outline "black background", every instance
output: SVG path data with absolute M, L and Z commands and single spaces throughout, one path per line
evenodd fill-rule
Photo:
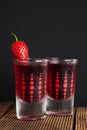
M 54 1 L 48 0 L 35 0 L 37 1 L 29 0 L 20 0 L 16 1 L 8 0 L 7 1 L 3 0 L 4 1 L 0 1 L 0 99 L 1 101 L 10 100 L 14 100 L 15 98 L 15 86 L 14 81 L 13 62 L 13 58 L 10 51 L 10 46 L 13 41 L 14 43 L 14 39 L 11 35 L 11 32 L 13 32 L 18 36 L 20 40 L 24 40 L 28 45 L 30 50 L 30 57 L 50 57 L 73 58 L 78 58 L 79 60 L 76 91 L 75 96 L 75 105 L 78 106 L 86 106 L 87 104 L 87 57 L 86 59 L 87 51 L 87 2 L 85 1 L 64 1 L 52 0 Z

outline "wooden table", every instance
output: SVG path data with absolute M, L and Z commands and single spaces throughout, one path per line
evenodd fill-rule
M 79 107 L 75 109 L 75 112 L 73 116 L 61 117 L 51 116 L 47 116 L 44 120 L 32 121 L 27 121 L 17 120 L 15 116 L 15 107 L 14 103 L 10 101 L 11 102 L 1 102 L 0 105 L 0 130 L 87 130 L 87 108 L 83 107 Z

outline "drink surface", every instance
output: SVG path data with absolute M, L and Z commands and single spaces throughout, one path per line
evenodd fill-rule
M 28 64 L 26 65 L 14 63 L 15 78 L 16 86 L 16 94 L 17 98 L 21 99 L 21 100 L 26 102 L 35 103 L 43 99 L 46 95 L 46 86 L 47 88 L 46 83 L 46 67 L 47 69 L 46 65 L 36 65 Z
M 68 64 L 64 63 L 66 64 L 62 63 L 64 64 L 58 63 L 59 64 L 51 63 L 48 65 L 48 73 L 47 77 L 48 75 L 47 82 L 47 90 L 48 96 L 49 96 L 54 99 L 57 100 L 64 100 L 70 97 L 74 94 L 76 83 L 76 64 Z

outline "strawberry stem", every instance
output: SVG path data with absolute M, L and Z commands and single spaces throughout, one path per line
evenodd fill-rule
M 11 33 L 12 35 L 16 40 L 17 43 L 18 41 L 18 40 L 17 36 L 13 33 Z

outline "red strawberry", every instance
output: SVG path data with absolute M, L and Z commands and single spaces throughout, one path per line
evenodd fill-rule
M 24 60 L 28 58 L 29 56 L 28 47 L 25 42 L 21 41 L 18 41 L 18 39 L 16 35 L 12 33 L 13 37 L 14 36 L 16 40 L 16 42 L 14 42 L 11 46 L 11 50 L 14 57 L 15 58 L 20 60 Z

